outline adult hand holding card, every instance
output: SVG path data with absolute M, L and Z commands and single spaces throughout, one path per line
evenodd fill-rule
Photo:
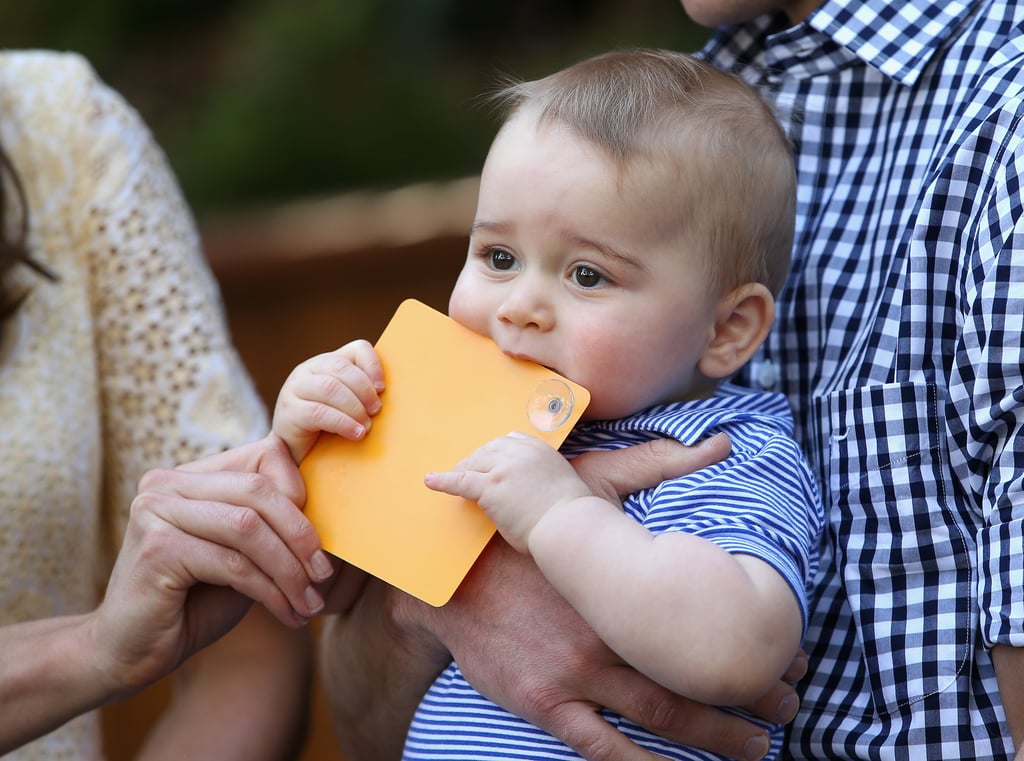
M 307 490 L 306 514 L 318 530 L 326 550 L 434 606 L 446 604 L 496 529 L 476 503 L 427 489 L 422 480 L 428 471 L 448 470 L 486 442 L 515 430 L 530 433 L 558 448 L 590 402 L 587 390 L 539 365 L 507 357 L 490 339 L 475 333 L 416 300 L 403 301 L 375 346 L 384 368 L 386 388 L 382 396 L 383 406 L 366 437 L 356 442 L 324 432 L 300 466 Z

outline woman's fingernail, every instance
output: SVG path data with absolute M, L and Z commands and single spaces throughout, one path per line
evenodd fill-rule
M 325 605 L 324 600 L 314 587 L 308 586 L 304 593 L 305 601 L 311 615 L 317 614 Z
M 333 573 L 333 567 L 330 561 L 322 550 L 317 550 L 310 559 L 310 564 L 317 581 L 323 581 L 329 578 Z
M 770 743 L 768 737 L 761 735 L 756 735 L 748 740 L 744 747 L 744 759 L 747 761 L 760 761 L 768 752 L 770 748 Z

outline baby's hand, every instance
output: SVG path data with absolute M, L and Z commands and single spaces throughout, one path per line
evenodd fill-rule
M 332 352 L 318 355 L 298 365 L 287 378 L 278 397 L 274 413 L 273 432 L 285 441 L 296 463 L 301 462 L 311 449 L 321 430 L 355 440 L 362 438 L 371 425 L 371 419 L 381 408 L 380 392 L 384 389 L 383 369 L 373 346 L 365 340 L 355 340 Z
M 494 522 L 507 542 L 519 552 L 527 552 L 530 533 L 545 513 L 560 502 L 591 495 L 590 491 L 562 455 L 545 442 L 523 433 L 514 432 L 484 445 L 450 471 L 427 473 L 425 483 L 429 488 L 476 501 Z

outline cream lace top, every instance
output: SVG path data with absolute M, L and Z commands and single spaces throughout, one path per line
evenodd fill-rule
M 4 325 L 0 354 L 0 625 L 89 610 L 96 605 L 126 523 L 138 478 L 152 466 L 174 464 L 263 435 L 268 427 L 262 403 L 229 342 L 216 285 L 204 259 L 195 226 L 166 160 L 137 114 L 76 55 L 41 52 L 1 52 L 0 57 L 0 138 L 23 182 L 31 215 L 30 245 L 33 256 L 57 274 L 60 282 L 49 283 L 19 267 L 14 276 L 33 290 L 13 319 Z M 8 757 L 14 759 L 100 759 L 98 717 L 87 715 Z

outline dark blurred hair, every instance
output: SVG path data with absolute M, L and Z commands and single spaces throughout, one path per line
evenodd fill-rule
M 49 280 L 56 280 L 56 276 L 47 268 L 30 258 L 26 245 L 29 217 L 29 211 L 24 191 L 19 177 L 5 151 L 0 146 L 0 323 L 12 315 L 28 294 L 27 290 L 14 288 L 9 281 L 9 273 L 17 265 L 27 266 Z M 10 224 L 8 214 L 18 214 L 16 224 Z M 7 198 L 7 190 L 12 188 L 14 197 Z

